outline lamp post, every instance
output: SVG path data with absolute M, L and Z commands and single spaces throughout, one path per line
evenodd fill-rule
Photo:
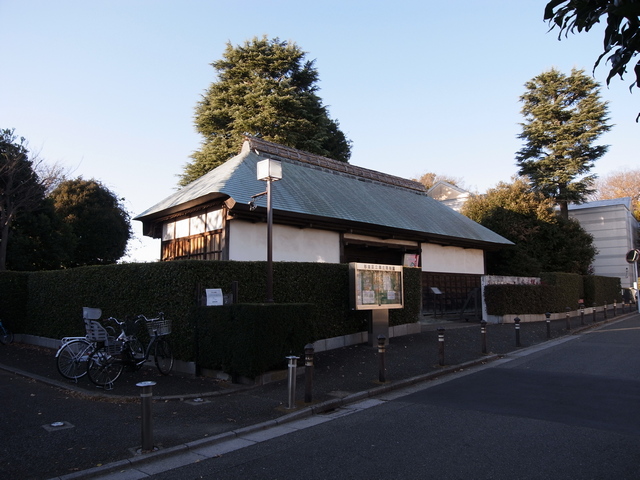
M 266 300 L 269 304 L 273 302 L 273 259 L 272 255 L 273 251 L 272 233 L 273 227 L 273 219 L 271 187 L 272 182 L 282 179 L 282 169 L 281 162 L 273 159 L 266 159 L 257 163 L 257 179 L 263 181 L 267 181 L 267 187 L 266 191 L 267 199 L 267 291 Z

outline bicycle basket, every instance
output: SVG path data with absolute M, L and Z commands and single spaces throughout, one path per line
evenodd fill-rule
M 149 335 L 152 336 L 156 334 L 159 336 L 167 335 L 171 333 L 171 319 L 152 319 L 147 322 L 147 327 Z
M 105 344 L 105 346 L 106 352 L 110 355 L 118 355 L 122 353 L 124 344 L 123 342 L 118 340 L 114 340 Z

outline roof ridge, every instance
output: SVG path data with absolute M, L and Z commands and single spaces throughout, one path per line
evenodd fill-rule
M 330 158 L 289 147 L 262 139 L 254 136 L 246 135 L 244 140 L 249 143 L 249 148 L 286 158 L 344 173 L 350 174 L 355 176 L 426 193 L 426 188 L 419 182 L 391 175 L 357 166 Z

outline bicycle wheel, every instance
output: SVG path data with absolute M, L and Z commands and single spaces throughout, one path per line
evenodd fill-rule
M 9 344 L 13 342 L 14 337 L 13 333 L 7 330 L 3 327 L 2 327 L 0 335 L 0 343 L 4 344 L 5 345 Z
M 64 377 L 68 379 L 75 380 L 79 379 L 87 373 L 87 361 L 90 354 L 93 350 L 93 343 L 83 339 L 77 339 L 69 342 L 62 346 L 56 354 L 56 366 L 59 373 Z
M 160 373 L 164 375 L 168 375 L 171 371 L 173 367 L 174 362 L 174 358 L 169 344 L 167 340 L 163 338 L 159 338 L 156 342 L 155 349 L 155 362 L 158 369 Z
M 111 388 L 113 384 L 119 377 L 123 369 L 123 365 L 119 358 L 109 353 L 108 348 L 104 346 L 93 351 L 89 357 L 87 367 L 88 376 L 92 383 L 105 388 Z

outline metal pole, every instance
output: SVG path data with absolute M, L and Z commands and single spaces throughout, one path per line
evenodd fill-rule
M 581 325 L 585 325 L 584 318 L 584 304 L 580 304 L 580 309 Z
M 378 345 L 379 367 L 379 383 L 386 383 L 386 379 L 385 370 L 386 372 L 385 363 L 385 350 L 386 337 L 383 335 L 378 335 L 377 339 Z
M 487 345 L 486 332 L 486 328 L 487 322 L 483 319 L 480 323 L 481 327 L 482 347 L 482 353 L 485 354 L 487 353 Z
M 546 318 L 546 326 L 547 338 L 550 339 L 551 337 L 551 331 L 550 318 L 551 314 L 550 312 L 546 312 L 545 314 Z
M 267 300 L 266 298 L 267 303 L 273 303 L 273 261 L 272 254 L 273 246 L 272 241 L 273 217 L 271 197 L 271 181 L 269 178 L 267 181 Z
M 314 366 L 314 344 L 307 344 L 305 347 L 305 394 L 304 403 L 311 403 L 312 401 L 313 380 Z
M 603 307 L 604 317 L 605 321 L 608 318 L 607 313 L 607 303 L 605 302 Z
M 295 356 L 289 356 L 285 358 L 289 359 L 288 368 L 288 409 L 294 409 L 295 407 L 296 385 L 297 363 L 296 363 L 299 357 Z
M 566 329 L 570 331 L 571 330 L 570 311 L 571 310 L 570 307 L 566 307 Z
M 444 339 L 445 329 L 443 328 L 438 328 L 438 332 L 439 352 L 439 365 L 443 366 L 445 365 L 444 354 Z
M 142 391 L 140 395 L 141 399 L 142 412 L 141 419 L 141 432 L 142 442 L 141 453 L 148 453 L 154 451 L 152 407 L 152 387 L 157 383 L 153 381 L 146 381 L 135 384 L 136 386 L 141 387 Z
M 614 300 L 613 305 L 613 317 L 616 317 L 617 315 L 617 302 L 618 301 Z
M 596 315 L 597 317 L 596 310 L 596 305 L 594 301 L 593 305 L 593 309 L 592 313 L 593 317 L 593 321 L 595 324 L 596 320 Z
M 520 341 L 520 324 L 521 318 L 520 320 L 517 316 L 514 320 L 515 326 L 516 346 L 516 347 L 520 347 L 521 346 Z

